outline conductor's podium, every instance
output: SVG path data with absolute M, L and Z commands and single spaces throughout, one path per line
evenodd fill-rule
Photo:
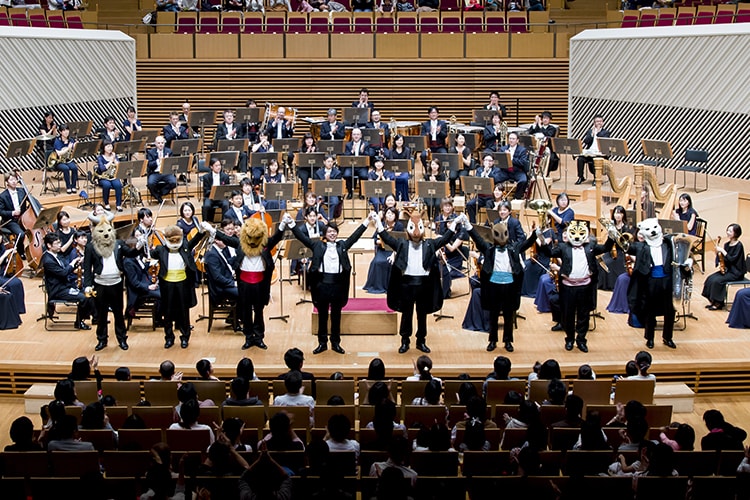
M 388 308 L 385 298 L 350 298 L 346 306 L 342 309 L 341 330 L 341 335 L 378 334 L 394 335 L 398 333 L 398 313 Z M 317 308 L 313 308 L 311 323 L 312 335 L 318 335 L 318 315 Z M 330 331 L 330 317 L 329 319 L 329 333 Z

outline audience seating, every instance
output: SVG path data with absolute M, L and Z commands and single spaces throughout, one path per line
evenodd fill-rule
M 333 415 L 342 414 L 346 416 L 349 420 L 353 430 L 355 425 L 356 415 L 356 408 L 353 404 L 349 405 L 339 405 L 335 406 L 321 405 L 316 404 L 314 411 L 314 415 L 316 426 L 321 428 L 326 427 L 329 420 Z
M 215 405 L 220 406 L 227 397 L 226 383 L 224 381 L 202 380 L 192 381 L 196 389 L 200 401 L 209 399 L 213 401 Z
M 485 440 L 490 443 L 490 450 L 499 450 L 500 446 L 500 442 L 502 438 L 503 429 L 497 428 L 485 428 Z M 453 446 L 457 448 L 460 444 L 464 442 L 465 430 L 463 429 L 456 429 L 456 436 L 455 441 Z
M 87 441 L 92 443 L 97 451 L 110 450 L 114 450 L 116 447 L 113 431 L 109 429 L 80 429 L 78 432 L 81 441 Z
M 107 477 L 134 477 L 132 478 L 144 477 L 150 464 L 151 454 L 149 450 L 143 451 L 104 451 L 101 455 L 101 464 L 106 473 Z
M 119 405 L 133 406 L 141 401 L 140 385 L 140 381 L 110 381 L 106 380 L 102 382 L 102 395 L 112 395 Z
M 177 391 L 178 383 L 175 381 L 150 380 L 143 382 L 145 400 L 149 401 L 151 405 L 176 405 L 178 401 L 177 398 Z
M 620 402 L 624 404 L 631 400 L 637 400 L 644 404 L 652 404 L 655 385 L 655 380 L 638 380 L 620 379 L 615 382 L 615 388 L 614 403 Z
M 162 428 L 153 428 L 149 429 L 118 429 L 118 449 L 132 451 L 148 451 L 156 443 L 163 441 Z
M 53 451 L 49 453 L 49 458 L 52 475 L 60 477 L 73 477 L 94 476 L 98 475 L 100 471 L 99 462 L 99 451 Z
M 153 428 L 165 430 L 173 423 L 175 422 L 174 409 L 172 406 L 137 406 L 132 408 L 132 414 L 140 416 L 145 423 L 147 428 Z
M 610 380 L 603 380 L 574 380 L 572 386 L 572 393 L 582 398 L 586 404 L 608 404 L 610 400 L 610 396 L 612 391 L 612 384 Z
M 411 458 L 411 466 L 417 473 L 419 477 L 430 476 L 456 476 L 458 472 L 459 454 L 454 451 L 422 451 L 412 453 Z
M 207 429 L 166 429 L 166 442 L 174 454 L 177 451 L 205 451 L 210 444 L 210 431 Z
M 284 380 L 272 380 L 272 389 L 274 397 L 280 395 L 286 394 L 286 390 Z M 302 380 L 303 388 L 303 393 L 307 395 L 312 395 L 312 380 Z
M 442 405 L 403 405 L 404 415 L 403 419 L 406 426 L 410 428 L 415 426 L 415 424 L 419 424 L 423 427 L 430 428 L 435 422 L 446 425 L 447 415 L 447 408 Z
M 502 404 L 508 392 L 514 391 L 524 395 L 526 391 L 526 380 L 487 380 L 486 398 L 488 405 L 498 404 Z
M 278 412 L 283 411 L 290 415 L 292 422 L 292 427 L 295 429 L 305 430 L 311 428 L 313 423 L 311 420 L 312 411 L 310 407 L 306 406 L 275 406 L 273 405 L 269 407 L 268 414 L 269 419 Z
M 354 404 L 355 383 L 354 380 L 316 380 L 316 405 L 326 405 L 329 399 L 335 395 L 342 397 L 345 404 L 350 405 Z

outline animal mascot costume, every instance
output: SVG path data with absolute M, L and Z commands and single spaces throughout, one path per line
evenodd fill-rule
M 485 241 L 467 220 L 463 225 L 475 243 L 479 252 L 485 257 L 480 271 L 481 303 L 483 309 L 489 311 L 489 342 L 486 349 L 490 351 L 495 350 L 498 340 L 498 320 L 501 310 L 503 315 L 503 341 L 506 351 L 513 352 L 513 337 L 514 315 L 520 306 L 521 298 L 521 288 L 523 280 L 523 269 L 520 258 L 521 253 L 532 246 L 537 237 L 536 233 L 532 233 L 525 241 L 510 242 L 507 221 L 497 223 L 492 226 L 492 242 Z
M 539 250 L 547 256 L 561 259 L 561 266 L 559 274 L 559 288 L 561 312 L 561 322 L 566 335 L 565 340 L 565 348 L 568 352 L 573 349 L 574 341 L 579 350 L 585 353 L 588 352 L 586 336 L 589 327 L 590 313 L 594 306 L 594 298 L 598 275 L 598 266 L 596 262 L 596 256 L 610 251 L 615 243 L 610 236 L 604 244 L 597 244 L 590 241 L 588 225 L 583 221 L 573 221 L 569 223 L 566 230 L 567 241 L 559 242 L 556 247 L 548 247 L 542 235 L 541 230 L 537 229 L 537 241 Z
M 454 235 L 457 224 L 462 224 L 466 218 L 463 214 L 449 223 L 447 231 L 440 237 L 433 239 L 424 239 L 424 225 L 419 213 L 410 217 L 406 230 L 408 239 L 397 239 L 385 230 L 379 216 L 377 220 L 377 228 L 379 236 L 384 243 L 394 249 L 395 257 L 387 292 L 387 303 L 390 308 L 402 313 L 400 328 L 401 344 L 398 353 L 404 353 L 409 350 L 413 316 L 416 306 L 417 320 L 416 345 L 418 350 L 428 354 L 430 350 L 426 344 L 427 326 L 427 315 L 442 308 L 443 298 L 436 252 L 450 241 Z
M 648 348 L 654 348 L 654 336 L 657 316 L 664 316 L 662 336 L 663 343 L 670 348 L 677 348 L 672 338 L 675 318 L 675 309 L 673 301 L 673 288 L 676 279 L 680 281 L 691 276 L 692 260 L 689 256 L 689 250 L 695 237 L 680 234 L 665 237 L 657 218 L 649 218 L 638 224 L 639 231 L 645 241 L 632 243 L 626 252 L 636 257 L 628 292 L 628 303 L 631 311 L 645 328 L 644 336 Z M 684 262 L 675 262 L 674 248 L 684 248 Z
M 130 248 L 123 240 L 118 240 L 112 223 L 114 215 L 108 212 L 104 217 L 89 215 L 92 227 L 91 240 L 86 247 L 83 267 L 84 271 L 84 295 L 89 296 L 95 296 L 95 302 L 98 313 L 96 334 L 98 342 L 94 350 L 99 351 L 105 348 L 108 342 L 108 316 L 107 312 L 110 308 L 113 314 L 116 337 L 120 348 L 124 350 L 128 349 L 126 330 L 123 309 L 123 284 L 122 277 L 124 256 L 133 257 L 139 254 L 145 243 L 144 239 L 139 240 L 135 248 Z
M 273 235 L 269 237 L 269 228 L 262 219 L 252 217 L 245 220 L 238 236 L 229 236 L 215 230 L 207 221 L 202 223 L 212 236 L 230 246 L 237 249 L 237 253 L 232 264 L 238 284 L 238 302 L 237 306 L 246 340 L 241 349 L 247 349 L 254 346 L 267 350 L 264 340 L 265 334 L 265 327 L 263 312 L 270 299 L 272 278 L 275 267 L 274 261 L 275 247 L 283 237 L 286 224 L 282 221 Z

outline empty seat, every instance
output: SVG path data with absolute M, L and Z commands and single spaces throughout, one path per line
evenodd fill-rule
M 118 446 L 119 450 L 134 451 L 149 450 L 155 444 L 162 441 L 162 429 L 157 428 L 151 429 L 120 429 L 118 432 Z

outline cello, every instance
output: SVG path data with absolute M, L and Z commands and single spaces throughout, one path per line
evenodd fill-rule
M 31 268 L 36 270 L 39 266 L 45 248 L 43 240 L 45 235 L 51 231 L 47 228 L 39 228 L 33 229 L 43 208 L 40 202 L 32 196 L 30 191 L 25 184 L 19 172 L 14 170 L 14 173 L 25 192 L 29 202 L 29 207 L 21 214 L 19 219 L 22 225 L 27 230 L 28 246 L 27 260 Z

